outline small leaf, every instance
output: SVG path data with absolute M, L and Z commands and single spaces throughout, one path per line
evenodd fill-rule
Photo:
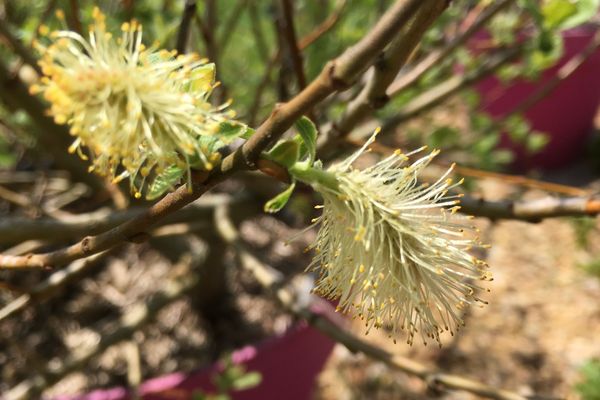
M 288 168 L 292 166 L 298 161 L 300 153 L 300 145 L 296 141 L 290 140 L 282 141 L 276 144 L 267 154 L 270 159 Z
M 184 170 L 176 166 L 170 166 L 161 174 L 156 177 L 153 181 L 146 195 L 146 200 L 153 200 L 159 197 L 166 192 L 172 188 L 180 179 L 184 175 Z
M 538 152 L 544 148 L 549 141 L 548 135 L 542 133 L 536 132 L 538 133 L 533 133 L 528 136 L 526 143 L 527 149 L 530 153 L 534 153 Z
M 225 143 L 230 143 L 234 140 L 238 138 L 243 136 L 249 128 L 245 124 L 235 121 L 228 121 L 220 123 L 219 128 L 215 136 L 216 136 Z
M 233 381 L 232 388 L 235 390 L 244 390 L 252 388 L 261 384 L 262 378 L 261 374 L 258 372 L 249 372 L 239 377 Z
M 304 158 L 307 154 L 309 158 L 309 163 L 312 164 L 315 158 L 316 152 L 317 129 L 313 122 L 308 118 L 303 116 L 295 122 L 295 127 L 299 134 L 302 140 L 302 145 L 300 151 L 300 157 Z
M 548 28 L 552 29 L 558 27 L 570 17 L 577 13 L 577 6 L 572 1 L 566 0 L 548 0 L 542 6 L 541 12 L 544 18 L 544 25 Z
M 293 182 L 287 189 L 276 196 L 267 202 L 264 206 L 264 211 L 268 213 L 275 213 L 281 210 L 287 203 L 290 198 L 293 191 L 295 187 L 295 182 Z

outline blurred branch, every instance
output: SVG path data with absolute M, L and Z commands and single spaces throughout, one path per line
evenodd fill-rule
M 286 43 L 286 47 L 288 51 L 296 78 L 299 90 L 303 89 L 306 85 L 306 78 L 303 65 L 302 55 L 299 48 L 294 25 L 293 14 L 294 12 L 291 0 L 279 0 L 282 17 L 281 19 L 283 36 Z
M 215 214 L 215 225 L 223 240 L 230 244 L 236 251 L 242 267 L 250 272 L 262 287 L 274 297 L 284 309 L 297 317 L 305 319 L 309 324 L 335 341 L 345 346 L 353 353 L 360 352 L 373 359 L 384 363 L 389 367 L 418 377 L 425 381 L 429 387 L 436 388 L 462 390 L 488 398 L 502 400 L 524 400 L 535 397 L 522 396 L 516 393 L 497 388 L 459 376 L 444 373 L 433 369 L 407 358 L 389 352 L 367 342 L 347 331 L 329 319 L 323 311 L 315 311 L 316 307 L 322 309 L 326 305 L 330 307 L 328 303 L 315 307 L 318 300 L 323 301 L 312 294 L 307 305 L 300 304 L 299 296 L 291 285 L 284 286 L 282 274 L 270 266 L 263 263 L 250 252 L 237 231 L 234 225 L 228 217 L 227 206 L 219 206 Z
M 37 63 L 37 59 L 35 57 L 31 52 L 17 37 L 13 35 L 8 25 L 4 20 L 0 24 L 0 35 L 9 45 L 12 49 L 26 64 L 30 66 L 41 76 L 42 72 L 40 67 Z
M 247 4 L 249 0 L 238 0 L 237 4 L 223 25 L 223 28 L 221 29 L 222 33 L 219 38 L 219 46 L 223 54 L 227 46 L 231 37 L 237 26 L 243 11 Z
M 83 33 L 82 25 L 80 19 L 80 15 L 79 0 L 69 0 L 70 8 L 70 29 L 82 35 Z
M 536 200 L 504 201 L 490 201 L 465 196 L 461 200 L 460 206 L 461 206 L 460 212 L 479 217 L 485 217 L 492 220 L 507 219 L 520 220 L 530 222 L 539 222 L 547 218 L 570 216 L 597 216 L 600 212 L 600 198 L 596 197 L 576 197 L 566 198 L 548 197 Z
M 518 175 L 513 175 L 456 165 L 454 170 L 458 175 L 472 177 L 480 179 L 493 179 L 505 183 L 537 189 L 555 193 L 559 193 L 571 196 L 589 196 L 591 191 L 582 188 L 538 180 Z M 386 156 L 391 155 L 396 149 L 374 141 L 370 146 L 373 151 Z M 433 176 L 439 176 L 449 168 L 450 166 L 441 162 L 434 162 L 435 165 L 440 167 L 440 170 L 432 173 Z M 363 146 L 363 141 L 347 137 L 344 142 L 354 147 L 359 148 Z
M 298 49 L 303 50 L 309 46 L 317 40 L 332 28 L 333 28 L 338 21 L 346 4 L 347 0 L 338 0 L 332 13 L 322 22 L 310 32 L 305 36 L 301 38 L 298 44 Z
M 182 54 L 187 52 L 187 44 L 188 44 L 191 25 L 192 20 L 196 14 L 196 0 L 186 0 L 177 36 L 176 43 L 176 49 L 178 53 Z
M 445 47 L 438 51 L 431 53 L 421 61 L 415 65 L 410 67 L 406 72 L 400 74 L 389 88 L 387 92 L 397 94 L 414 84 L 435 66 L 439 65 L 443 61 L 470 38 L 482 29 L 495 15 L 515 2 L 515 0 L 501 0 L 493 3 L 482 11 L 476 20 L 463 32 L 451 40 Z
M 372 74 L 361 92 L 350 102 L 341 118 L 333 124 L 330 131 L 324 137 L 331 144 L 336 138 L 345 136 L 361 121 L 373 112 L 388 103 L 389 98 L 386 94 L 387 87 L 395 78 L 399 71 L 406 62 L 413 50 L 420 41 L 423 35 L 433 22 L 446 8 L 448 4 L 435 0 L 424 0 L 423 5 L 406 24 L 398 36 L 392 42 L 389 47 L 380 54 L 372 69 Z
M 86 273 L 90 269 L 97 265 L 98 262 L 105 258 L 108 252 L 102 252 L 85 259 L 77 260 L 62 270 L 55 272 L 45 280 L 12 301 L 0 309 L 0 321 L 10 317 L 21 311 L 34 302 L 44 301 L 58 293 L 68 284 L 81 279 Z
M 4 394 L 6 400 L 22 400 L 38 398 L 44 389 L 56 383 L 69 374 L 79 369 L 94 357 L 102 353 L 109 347 L 130 338 L 135 332 L 155 318 L 156 314 L 167 305 L 178 299 L 196 286 L 198 282 L 197 274 L 184 273 L 189 269 L 182 265 L 173 268 L 179 271 L 178 276 L 163 283 L 164 289 L 155 294 L 147 301 L 141 301 L 133 305 L 127 313 L 122 315 L 115 330 L 111 332 L 103 332 L 99 341 L 93 345 L 86 348 L 76 350 L 57 364 L 53 362 L 47 365 L 43 374 L 35 375 L 20 383 Z
M 527 111 L 553 91 L 567 78 L 577 70 L 600 46 L 600 30 L 596 26 L 597 31 L 592 40 L 580 53 L 573 57 L 558 70 L 551 78 L 532 93 L 521 101 L 517 106 L 500 120 L 496 123 L 501 126 L 506 120 L 512 116 L 521 114 Z
M 386 121 L 382 128 L 382 134 L 386 134 L 392 131 L 399 125 L 425 112 L 430 110 L 455 94 L 492 74 L 500 67 L 512 61 L 522 54 L 523 47 L 516 46 L 502 51 L 479 68 L 474 71 L 469 72 L 461 76 L 455 76 L 422 93 L 413 99 L 399 110 L 390 119 Z M 388 95 L 394 97 L 397 92 L 390 91 Z
M 271 74 L 281 55 L 281 53 L 278 48 L 277 52 L 270 57 L 261 80 L 254 91 L 254 100 L 249 110 L 248 120 L 250 125 L 254 125 L 256 121 L 262 102 L 262 98 L 265 90 L 271 79 Z M 333 27 L 337 22 L 346 3 L 346 0 L 338 1 L 332 14 L 324 21 L 299 41 L 298 46 L 299 50 L 303 50 L 312 44 Z M 257 40 L 257 48 L 261 49 Z M 250 10 L 253 9 L 251 4 Z M 256 13 L 254 10 L 255 17 L 256 19 Z M 258 36 L 255 31 L 255 36 Z
M 368 68 L 373 59 L 385 48 L 403 26 L 423 3 L 419 0 L 400 0 L 395 3 L 366 36 L 335 59 L 327 63 L 315 80 L 288 102 L 276 106 L 271 115 L 241 147 L 223 159 L 210 175 L 206 172 L 195 172 L 192 177 L 192 186 L 184 185 L 166 196 L 140 215 L 110 230 L 96 236 L 87 236 L 77 243 L 65 248 L 47 253 L 22 256 L 0 256 L 0 268 L 41 268 L 49 266 L 58 266 L 108 249 L 126 241 L 130 241 L 165 217 L 187 205 L 215 186 L 241 170 L 254 169 L 261 153 L 281 137 L 293 124 L 296 120 L 334 92 L 351 86 L 364 70 Z
M 148 208 L 138 207 L 125 210 L 102 209 L 88 214 L 81 214 L 62 219 L 48 218 L 31 219 L 18 217 L 6 217 L 0 220 L 0 244 L 15 243 L 33 239 L 50 241 L 55 243 L 88 235 L 99 234 L 126 222 L 147 212 Z M 195 221 L 201 221 L 211 218 L 215 207 L 219 204 L 228 204 L 241 210 L 245 209 L 252 210 L 248 203 L 253 201 L 247 196 L 241 196 L 233 197 L 215 194 L 204 198 L 173 214 L 161 221 L 159 226 Z M 240 205 L 247 204 L 245 208 Z

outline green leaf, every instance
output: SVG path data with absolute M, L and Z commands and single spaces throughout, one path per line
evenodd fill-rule
M 295 188 L 295 182 L 293 182 L 287 189 L 276 196 L 267 202 L 264 206 L 264 211 L 268 213 L 275 213 L 281 210 L 287 203 L 290 198 L 292 193 Z
M 544 18 L 544 25 L 548 28 L 552 29 L 558 27 L 570 17 L 576 14 L 578 7 L 572 1 L 566 0 L 548 0 L 542 5 L 541 12 Z
M 227 144 L 240 137 L 243 137 L 249 128 L 245 124 L 235 121 L 227 121 L 220 123 L 219 128 L 215 136 L 216 136 L 226 144 Z
M 505 124 L 507 132 L 510 138 L 516 142 L 523 143 L 526 139 L 531 130 L 530 124 L 520 115 L 513 115 L 506 120 Z
M 262 379 L 262 375 L 258 372 L 249 372 L 239 377 L 232 382 L 232 388 L 235 390 L 244 390 L 252 388 L 257 386 L 261 383 Z
M 479 155 L 483 155 L 487 156 L 496 146 L 499 142 L 500 136 L 496 131 L 492 133 L 482 137 L 474 144 L 472 148 L 474 153 Z
M 548 135 L 542 133 L 536 132 L 538 133 L 533 133 L 528 136 L 526 141 L 526 145 L 527 149 L 530 153 L 534 153 L 538 152 L 544 148 L 549 141 Z
M 303 116 L 295 122 L 295 127 L 299 134 L 302 140 L 302 144 L 300 150 L 300 158 L 304 158 L 307 154 L 309 158 L 309 163 L 312 164 L 315 158 L 316 152 L 317 129 L 313 122 L 308 118 Z
M 291 140 L 281 141 L 274 146 L 267 154 L 268 158 L 288 168 L 292 166 L 298 161 L 300 153 L 300 146 L 297 141 Z
M 191 72 L 191 78 L 192 82 L 190 88 L 194 92 L 198 91 L 202 91 L 207 92 L 211 90 L 216 76 L 216 71 L 214 63 L 209 63 L 193 69 Z
M 184 170 L 176 166 L 170 166 L 161 174 L 156 177 L 153 181 L 146 195 L 146 200 L 153 200 L 159 197 L 166 192 L 172 188 L 180 179 L 184 175 Z

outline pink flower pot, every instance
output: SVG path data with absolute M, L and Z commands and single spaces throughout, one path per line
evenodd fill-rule
M 531 125 L 533 129 L 548 134 L 549 142 L 540 152 L 530 155 L 521 144 L 514 143 L 506 134 L 502 136 L 501 147 L 512 149 L 516 154 L 514 166 L 518 171 L 535 167 L 550 169 L 564 166 L 581 156 L 587 139 L 593 128 L 595 115 L 600 101 L 600 51 L 596 51 L 576 70 L 559 84 L 553 91 L 525 112 L 524 116 Z M 579 53 L 592 41 L 595 31 L 588 27 L 581 27 L 563 32 L 564 44 L 564 54 L 557 64 L 542 73 L 538 81 L 514 80 L 507 87 L 494 77 L 487 78 L 475 86 L 481 97 L 481 110 L 487 112 L 493 117 L 499 118 L 514 110 L 517 105 L 555 76 L 559 68 Z
M 309 400 L 313 391 L 316 379 L 336 343 L 302 321 L 294 326 L 281 336 L 271 338 L 255 346 L 247 346 L 234 352 L 231 357 L 234 364 L 243 364 L 248 372 L 259 372 L 262 376 L 262 382 L 254 388 L 228 393 L 233 400 L 265 400 L 270 399 Z M 190 373 L 175 373 L 149 380 L 140 385 L 139 390 L 140 397 L 145 400 L 192 400 L 194 392 L 217 393 L 211 379 L 223 368 L 219 362 L 209 367 Z M 130 390 L 124 387 L 98 390 L 82 395 L 69 395 L 54 397 L 53 400 L 126 400 L 134 398 Z M 312 309 L 332 320 L 341 322 L 341 317 L 333 311 L 333 307 L 325 301 L 320 301 Z

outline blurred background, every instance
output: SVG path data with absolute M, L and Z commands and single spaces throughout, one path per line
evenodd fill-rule
M 472 214 L 490 248 L 477 254 L 488 261 L 495 278 L 484 297 L 490 305 L 465 311 L 466 327 L 455 335 L 442 337 L 443 347 L 392 341 L 385 327 L 364 337 L 364 326 L 332 312 L 330 303 L 316 301 L 322 313 L 361 339 L 432 371 L 442 371 L 516 393 L 514 398 L 476 392 L 436 377 L 389 365 L 352 351 L 306 324 L 293 308 L 281 307 L 255 273 L 262 270 L 298 291 L 293 303 L 306 306 L 314 277 L 303 273 L 312 256 L 303 251 L 315 237 L 315 229 L 307 229 L 320 199 L 307 187 L 300 187 L 280 214 L 264 214 L 262 205 L 285 186 L 259 173 L 238 174 L 178 213 L 170 215 L 144 237 L 57 270 L 0 271 L 0 392 L 11 398 L 88 399 L 160 398 L 165 399 L 390 399 L 563 398 L 600 399 L 600 240 L 598 233 L 600 174 L 600 36 L 597 0 L 525 0 L 475 1 L 456 0 L 430 25 L 384 92 L 366 107 L 359 99 L 374 72 L 369 69 L 353 87 L 330 96 L 308 115 L 319 129 L 319 156 L 326 164 L 356 149 L 380 126 L 382 130 L 366 164 L 397 148 L 408 151 L 424 145 L 443 150 L 424 180 L 434 179 L 444 167 L 456 162 L 456 177 L 464 177 L 465 211 Z M 65 29 L 55 12 L 63 10 L 68 29 L 86 33 L 96 5 L 107 15 L 108 29 L 118 33 L 123 22 L 134 18 L 143 24 L 143 43 L 159 42 L 162 48 L 198 53 L 216 63 L 219 85 L 211 97 L 216 105 L 230 100 L 239 120 L 256 129 L 278 103 L 291 99 L 319 74 L 325 64 L 362 38 L 394 2 L 383 0 L 197 0 L 98 0 L 0 0 L 0 251 L 7 256 L 55 250 L 136 217 L 152 203 L 132 198 L 127 188 L 112 185 L 87 172 L 88 164 L 66 151 L 72 140 L 67 129 L 48 118 L 44 98 L 30 95 L 27 88 L 41 78 L 33 42 L 40 39 L 40 28 Z M 223 220 L 235 228 L 237 240 L 224 235 Z M 189 284 L 171 286 L 172 279 L 184 276 Z

